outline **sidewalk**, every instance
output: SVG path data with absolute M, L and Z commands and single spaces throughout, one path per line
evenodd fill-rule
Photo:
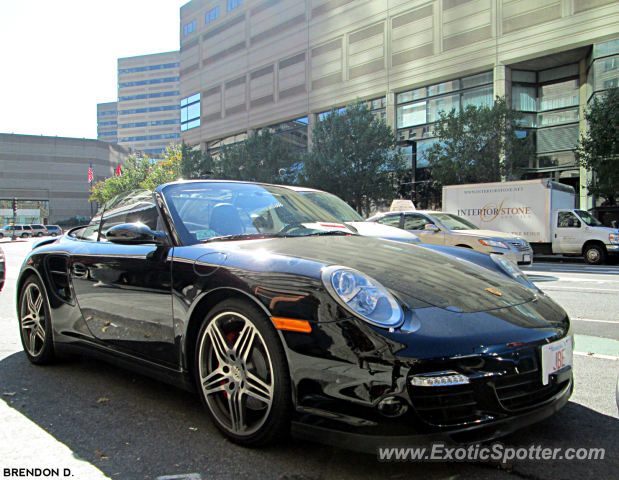
M 0 478 L 41 477 L 46 477 L 64 480 L 102 480 L 109 479 L 98 469 L 89 463 L 80 459 L 67 447 L 37 425 L 2 401 L 0 401 L 0 464 Z M 12 397 L 1 397 L 4 399 Z

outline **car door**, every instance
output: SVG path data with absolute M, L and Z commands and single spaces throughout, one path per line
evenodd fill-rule
M 436 225 L 435 222 L 428 217 L 424 215 L 416 213 L 406 213 L 404 215 L 403 228 L 419 237 L 422 243 L 437 245 L 445 245 L 445 234 L 441 231 L 426 230 L 424 226 L 428 224 L 432 225 Z
M 100 224 L 96 222 L 84 232 L 85 241 L 71 259 L 71 277 L 78 304 L 92 335 L 104 342 L 137 354 L 170 364 L 176 364 L 172 314 L 171 274 L 172 250 L 168 247 L 147 244 L 137 245 L 124 245 L 108 242 L 105 237 L 107 230 L 115 225 L 140 222 L 156 231 L 158 214 L 151 192 L 139 191 L 110 203 L 103 213 Z
M 552 240 L 553 252 L 558 253 L 578 254 L 582 253 L 583 235 L 582 223 L 578 216 L 573 211 L 567 210 L 556 212 L 554 235 Z

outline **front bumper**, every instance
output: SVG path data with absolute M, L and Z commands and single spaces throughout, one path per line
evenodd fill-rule
M 520 267 L 522 266 L 526 267 L 532 265 L 533 261 L 533 250 L 523 251 L 510 250 L 508 251 L 501 249 L 502 250 L 497 250 L 491 253 L 501 254 L 505 258 Z
M 573 390 L 573 382 L 570 378 L 569 383 L 550 401 L 546 403 L 541 407 L 525 413 L 494 421 L 438 432 L 409 435 L 387 436 L 363 434 L 347 431 L 337 430 L 299 422 L 292 422 L 292 433 L 293 437 L 317 442 L 349 450 L 372 454 L 376 454 L 378 447 L 406 447 L 418 445 L 428 445 L 434 443 L 442 443 L 456 445 L 466 445 L 495 440 L 528 426 L 539 422 L 553 415 L 567 403 Z

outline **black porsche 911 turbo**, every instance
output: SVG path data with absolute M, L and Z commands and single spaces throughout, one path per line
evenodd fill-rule
M 247 446 L 261 446 L 291 435 L 370 453 L 379 445 L 400 445 L 434 441 L 464 444 L 494 439 L 550 416 L 567 403 L 573 389 L 570 323 L 566 312 L 533 285 L 517 267 L 500 257 L 465 250 L 418 245 L 362 236 L 301 195 L 283 186 L 213 180 L 176 182 L 159 186 L 155 191 L 135 191 L 107 202 L 88 226 L 75 228 L 59 238 L 40 241 L 26 258 L 17 283 L 18 314 L 24 351 L 33 364 L 44 365 L 65 354 L 84 354 L 100 358 L 190 390 L 196 390 L 214 424 L 229 439 Z

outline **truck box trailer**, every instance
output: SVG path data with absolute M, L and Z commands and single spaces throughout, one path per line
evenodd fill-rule
M 573 187 L 544 179 L 532 180 L 447 186 L 443 187 L 443 211 L 457 214 L 484 229 L 508 232 L 526 239 L 531 245 L 535 254 L 552 254 L 583 255 L 587 263 L 592 264 L 610 263 L 616 264 L 619 259 L 619 230 L 605 227 L 588 212 L 575 208 L 576 196 Z

